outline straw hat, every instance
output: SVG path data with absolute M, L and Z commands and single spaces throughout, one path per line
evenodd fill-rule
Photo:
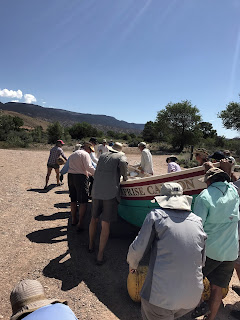
M 197 149 L 192 153 L 196 155 L 197 153 L 200 157 L 204 158 L 207 158 L 208 157 L 208 153 L 206 149 L 202 148 L 199 148 Z
M 110 146 L 108 146 L 108 149 L 113 152 L 117 153 L 118 152 L 122 152 L 123 145 L 121 143 L 117 142 L 116 141 L 112 147 Z
M 59 157 L 56 161 L 56 162 L 58 165 L 62 165 L 65 164 L 65 160 L 63 158 Z
M 19 282 L 12 291 L 10 297 L 11 304 L 12 308 L 12 315 L 10 320 L 17 320 L 21 316 L 26 313 L 30 313 L 44 306 L 54 303 L 62 303 L 67 304 L 67 301 L 56 299 L 49 299 L 45 296 L 44 289 L 40 282 L 36 280 L 31 280 L 27 279 Z
M 155 198 L 158 203 L 160 207 L 168 209 L 191 211 L 192 198 L 191 196 L 183 195 L 183 190 L 181 185 L 177 183 L 171 182 L 167 182 L 162 185 L 160 192 L 160 196 L 155 197 Z

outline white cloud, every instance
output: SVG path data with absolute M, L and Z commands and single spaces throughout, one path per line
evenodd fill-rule
M 29 94 L 24 94 L 24 97 L 25 101 L 23 102 L 30 104 L 37 101 L 35 97 L 33 95 Z
M 0 97 L 14 98 L 21 99 L 23 95 L 21 90 L 13 91 L 15 90 L 2 89 L 4 90 L 0 90 Z
M 10 102 L 19 102 L 19 100 L 13 100 Z
M 46 104 L 46 102 L 44 101 L 41 103 Z

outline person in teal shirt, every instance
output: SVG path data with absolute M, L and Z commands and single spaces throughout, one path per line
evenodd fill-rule
M 209 308 L 211 313 L 204 318 L 208 320 L 214 320 L 221 303 L 222 295 L 221 288 L 225 288 L 228 286 L 231 279 L 234 268 L 234 263 L 238 256 L 238 231 L 239 209 L 239 197 L 236 188 L 229 182 L 230 178 L 228 174 L 222 170 L 214 167 L 208 170 L 205 175 L 204 181 L 207 185 L 207 189 L 203 190 L 196 199 L 193 210 L 195 214 L 202 218 L 203 227 L 208 237 L 206 243 L 206 255 L 207 257 L 205 266 L 203 269 L 203 274 L 209 279 L 211 286 L 211 294 L 209 302 Z

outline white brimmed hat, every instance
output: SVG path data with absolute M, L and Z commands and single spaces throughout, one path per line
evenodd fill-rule
M 17 320 L 21 316 L 26 313 L 30 313 L 44 306 L 54 303 L 62 303 L 67 304 L 67 301 L 56 299 L 49 299 L 45 296 L 44 289 L 40 282 L 36 280 L 31 280 L 27 279 L 19 282 L 12 291 L 10 297 L 11 304 L 12 308 L 12 315 L 10 320 Z
M 183 191 L 182 186 L 178 183 L 171 182 L 167 182 L 162 185 L 160 192 L 160 196 L 155 197 L 155 199 L 158 203 L 160 207 L 168 209 L 191 211 L 192 198 L 191 196 L 183 195 Z
M 118 152 L 122 152 L 123 146 L 121 143 L 117 142 L 116 141 L 112 147 L 110 146 L 108 146 L 108 149 L 113 152 L 117 153 Z

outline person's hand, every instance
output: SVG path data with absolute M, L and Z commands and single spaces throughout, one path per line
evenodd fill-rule
M 136 272 L 138 270 L 134 268 L 132 268 L 129 264 L 129 273 L 133 273 L 132 274 Z
M 60 182 L 64 181 L 63 180 L 63 175 L 61 173 L 60 178 Z
M 234 165 L 230 162 L 229 161 L 228 159 L 224 159 L 220 160 L 220 169 L 221 169 L 225 172 L 230 176 L 231 175 L 232 165 Z
M 207 163 L 206 161 L 203 165 L 205 172 L 206 172 L 210 169 L 214 167 L 213 163 L 209 161 Z

